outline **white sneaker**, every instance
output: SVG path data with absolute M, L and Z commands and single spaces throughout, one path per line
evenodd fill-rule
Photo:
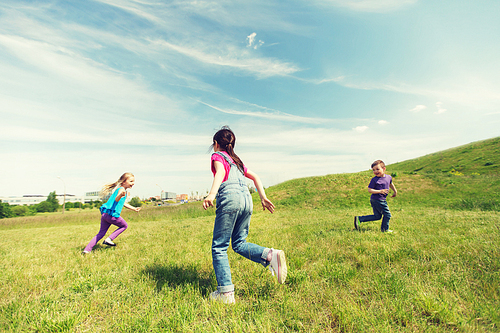
M 279 283 L 281 284 L 285 283 L 287 272 L 286 260 L 284 251 L 280 250 L 271 249 L 271 261 L 269 267 L 274 277 L 275 273 L 276 275 Z
M 116 245 L 109 237 L 102 243 L 109 246 L 116 246 Z
M 213 292 L 210 295 L 210 299 L 213 301 L 219 301 L 224 303 L 225 304 L 235 304 L 234 291 L 232 292 L 226 293 L 228 294 L 220 293 L 218 290 Z
M 87 254 L 91 252 L 89 251 L 84 251 L 86 250 L 82 251 L 82 254 Z

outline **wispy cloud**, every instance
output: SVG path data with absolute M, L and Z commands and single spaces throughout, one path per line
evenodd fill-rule
M 307 82 L 315 84 L 321 84 L 333 82 L 337 83 L 341 83 L 345 78 L 345 76 L 340 76 L 336 77 L 323 79 L 310 79 L 296 78 L 296 79 Z
M 235 115 L 262 118 L 281 121 L 294 122 L 308 124 L 319 124 L 332 121 L 328 119 L 305 117 L 293 115 L 278 111 L 270 112 L 251 111 L 245 110 L 243 111 L 217 107 L 201 101 L 198 102 L 223 113 Z
M 410 112 L 414 112 L 416 113 L 421 111 L 427 108 L 425 105 L 416 105 L 412 110 L 411 108 Z
M 244 51 L 232 46 L 226 46 L 226 48 L 211 51 L 202 49 L 173 44 L 167 41 L 157 40 L 156 44 L 184 55 L 205 64 L 213 65 L 230 68 L 250 73 L 259 77 L 284 76 L 292 74 L 300 70 L 300 68 L 291 63 L 269 58 L 262 58 L 254 57 Z
M 161 23 L 161 19 L 155 15 L 152 14 L 147 11 L 146 8 L 150 8 L 154 10 L 155 3 L 149 3 L 145 1 L 139 1 L 131 0 L 133 1 L 121 0 L 94 0 L 111 6 L 112 6 L 128 11 L 135 15 L 156 23 Z
M 355 131 L 361 133 L 366 132 L 364 131 L 368 130 L 369 127 L 367 126 L 358 126 L 352 129 Z
M 347 8 L 351 10 L 357 11 L 368 12 L 385 12 L 395 10 L 399 8 L 411 5 L 417 2 L 419 0 L 315 0 L 315 2 L 325 6 L 331 6 Z
M 437 112 L 436 110 L 435 114 L 441 114 L 447 111 L 447 109 L 444 109 L 442 106 L 443 103 L 441 102 L 436 102 Z

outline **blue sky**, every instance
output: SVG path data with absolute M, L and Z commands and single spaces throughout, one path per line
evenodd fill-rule
M 500 26 L 498 1 L 347 0 L 267 1 L 155 1 L 151 0 L 51 1 L 3 0 L 0 4 L 0 171 L 2 175 L 1 196 L 63 192 L 63 179 L 68 193 L 79 195 L 97 189 L 128 171 L 136 174 L 136 184 L 131 194 L 143 197 L 158 195 L 161 190 L 179 193 L 203 193 L 210 188 L 212 180 L 209 149 L 214 131 L 227 124 L 236 132 L 236 151 L 248 167 L 260 175 L 266 187 L 292 178 L 367 170 L 374 159 L 382 159 L 388 164 L 421 156 L 425 154 L 500 135 Z

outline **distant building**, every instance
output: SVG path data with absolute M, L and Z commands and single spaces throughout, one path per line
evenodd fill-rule
M 176 200 L 179 201 L 187 201 L 188 199 L 188 194 L 180 194 L 176 196 Z
M 176 200 L 176 193 L 172 192 L 162 192 L 161 195 L 161 200 Z
M 84 203 L 89 203 L 92 201 L 107 201 L 107 200 L 110 196 L 110 194 L 107 195 L 101 198 L 100 193 L 100 191 L 95 191 L 91 192 L 86 192 L 85 194 Z
M 97 201 L 109 199 L 109 195 L 102 199 L 99 195 L 99 191 L 95 191 L 93 192 L 86 192 L 84 196 L 78 196 L 71 194 L 66 193 L 66 195 L 62 194 L 56 194 L 56 198 L 61 206 L 64 201 L 67 202 L 73 202 L 71 203 L 79 202 L 83 204 L 88 203 L 92 201 Z M 0 199 L 3 203 L 7 203 L 10 205 L 24 205 L 28 206 L 35 205 L 47 200 L 48 195 L 25 195 L 21 196 L 0 197 Z

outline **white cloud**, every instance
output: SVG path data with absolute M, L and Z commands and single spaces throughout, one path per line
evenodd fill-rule
M 438 110 L 434 113 L 437 114 L 441 114 L 447 111 L 447 109 L 442 108 L 442 104 L 444 103 L 440 102 L 436 102 L 436 106 Z
M 477 81 L 481 82 L 472 88 L 469 84 L 461 84 L 461 82 L 470 82 L 471 78 L 464 76 L 458 78 L 449 78 L 444 85 L 438 85 L 430 83 L 420 84 L 416 84 L 409 82 L 399 81 L 395 81 L 387 83 L 382 81 L 378 82 L 364 78 L 360 79 L 353 76 L 343 75 L 334 80 L 315 80 L 314 83 L 321 83 L 333 81 L 341 86 L 354 89 L 367 90 L 380 90 L 406 94 L 409 94 L 431 98 L 443 98 L 454 102 L 476 107 L 497 108 L 500 102 L 500 95 L 498 91 L 499 84 L 485 76 L 480 79 L 474 78 Z
M 147 7 L 148 3 L 140 1 L 123 1 L 101 0 L 97 0 L 97 1 L 113 6 L 117 7 L 130 12 L 138 16 L 146 19 L 153 22 L 157 23 L 161 22 L 160 18 L 147 12 L 142 8 L 140 8 L 140 5 L 143 5 L 143 7 Z
M 345 79 L 345 76 L 337 76 L 339 77 L 335 77 L 326 79 L 306 79 L 295 77 L 297 79 L 301 81 L 307 82 L 315 84 L 320 84 L 332 82 L 340 83 L 341 82 Z
M 256 34 L 255 32 L 253 33 L 248 36 L 247 35 L 247 40 L 248 42 L 247 47 L 252 47 L 253 44 L 255 40 Z
M 367 126 L 358 126 L 352 129 L 355 130 L 357 132 L 361 133 L 366 131 L 369 127 Z
M 387 125 L 389 122 L 385 120 L 379 120 L 378 123 L 380 125 Z
M 416 105 L 412 110 L 411 108 L 410 112 L 414 112 L 416 113 L 421 111 L 427 108 L 425 105 Z
M 324 5 L 328 5 L 338 7 L 342 7 L 350 9 L 355 11 L 372 12 L 385 12 L 395 10 L 401 7 L 408 6 L 414 4 L 419 0 L 315 0 L 316 3 Z
M 265 43 L 261 40 L 259 40 L 256 44 L 255 39 L 255 38 L 257 34 L 255 32 L 248 36 L 247 35 L 247 40 L 248 42 L 247 47 L 251 47 L 254 49 L 256 49 L 264 44 Z
M 201 101 L 198 102 L 223 113 L 244 116 L 268 119 L 282 121 L 303 123 L 312 124 L 323 124 L 326 122 L 332 122 L 333 120 L 321 118 L 305 117 L 292 115 L 279 111 L 273 110 L 275 111 L 269 112 L 253 111 L 245 110 L 243 111 L 217 107 Z
M 255 75 L 259 77 L 284 76 L 292 74 L 300 70 L 300 68 L 291 63 L 279 61 L 278 59 L 254 57 L 247 53 L 232 46 L 227 45 L 221 49 L 206 49 L 210 46 L 200 44 L 198 48 L 176 45 L 166 41 L 156 41 L 157 44 L 163 47 L 177 52 L 205 64 L 214 65 L 235 69 Z

